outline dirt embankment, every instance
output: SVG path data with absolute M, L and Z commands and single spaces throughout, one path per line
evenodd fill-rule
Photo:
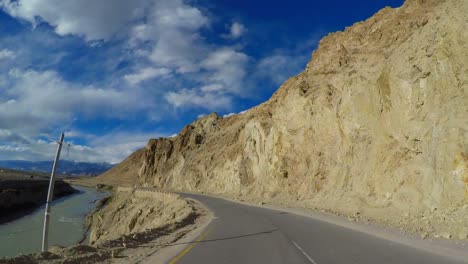
M 103 245 L 115 244 L 120 238 L 149 230 L 158 228 L 167 224 L 181 222 L 188 218 L 193 218 L 195 213 L 193 204 L 186 200 L 175 194 L 142 189 L 134 190 L 130 188 L 118 188 L 117 192 L 108 200 L 103 208 L 90 216 L 88 220 L 90 223 L 90 239 L 91 245 Z M 125 244 L 125 239 L 120 241 Z M 126 243 L 131 243 L 131 239 Z
M 2 180 L 0 183 L 0 224 L 14 220 L 29 213 L 46 202 L 49 184 L 49 180 Z M 61 180 L 57 180 L 55 183 L 54 194 L 54 199 L 60 198 L 78 192 L 69 184 Z
M 173 243 L 195 228 L 201 221 L 206 221 L 206 211 L 194 201 L 184 199 L 175 194 L 146 189 L 117 188 L 111 197 L 102 200 L 95 211 L 87 217 L 90 234 L 90 245 L 79 245 L 67 248 L 51 247 L 50 252 L 18 256 L 14 258 L 0 260 L 0 264 L 21 263 L 103 263 L 136 263 L 157 251 L 157 250 Z

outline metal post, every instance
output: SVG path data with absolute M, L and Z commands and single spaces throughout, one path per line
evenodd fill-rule
M 64 137 L 64 133 L 62 133 L 61 136 L 59 143 L 58 141 L 58 146 L 51 174 L 48 192 L 46 204 L 44 222 L 43 231 L 42 248 L 42 252 L 44 252 L 48 250 L 48 229 L 50 213 L 50 203 L 53 201 L 54 191 L 55 175 L 58 164 L 62 146 L 63 144 Z

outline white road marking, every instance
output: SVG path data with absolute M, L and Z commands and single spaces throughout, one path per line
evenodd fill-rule
M 301 251 L 301 252 L 311 263 L 316 264 L 318 263 L 314 261 L 300 246 L 294 241 L 291 242 Z

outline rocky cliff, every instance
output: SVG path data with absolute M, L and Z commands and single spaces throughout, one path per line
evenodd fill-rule
M 259 199 L 276 203 L 328 210 L 360 218 L 369 218 L 447 237 L 454 236 L 465 239 L 468 233 L 468 102 L 466 93 L 468 88 L 468 0 L 408 0 L 402 7 L 395 9 L 385 8 L 366 21 L 358 23 L 342 32 L 333 33 L 322 39 L 310 62 L 302 73 L 286 81 L 268 101 L 240 115 L 224 118 L 212 114 L 186 126 L 175 138 L 151 139 L 146 148 L 116 167 L 116 171 L 135 166 L 134 157 L 140 157 L 138 169 L 124 172 L 140 184 L 179 190 L 200 191 L 252 200 Z M 116 179 L 121 175 L 107 173 L 106 177 Z

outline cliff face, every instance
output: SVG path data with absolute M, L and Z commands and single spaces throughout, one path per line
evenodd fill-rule
M 468 232 L 468 106 L 468 0 L 409 0 L 399 9 L 385 8 L 366 21 L 354 25 L 343 32 L 333 33 L 323 39 L 304 72 L 286 81 L 269 101 L 243 114 L 225 118 L 212 114 L 187 126 L 174 138 L 152 139 L 141 153 L 141 167 L 133 173 L 139 183 L 178 190 L 198 191 L 322 209 L 374 219 L 411 227 L 415 230 L 435 231 L 446 236 L 455 235 L 466 239 Z M 127 160 L 116 167 L 132 166 Z

